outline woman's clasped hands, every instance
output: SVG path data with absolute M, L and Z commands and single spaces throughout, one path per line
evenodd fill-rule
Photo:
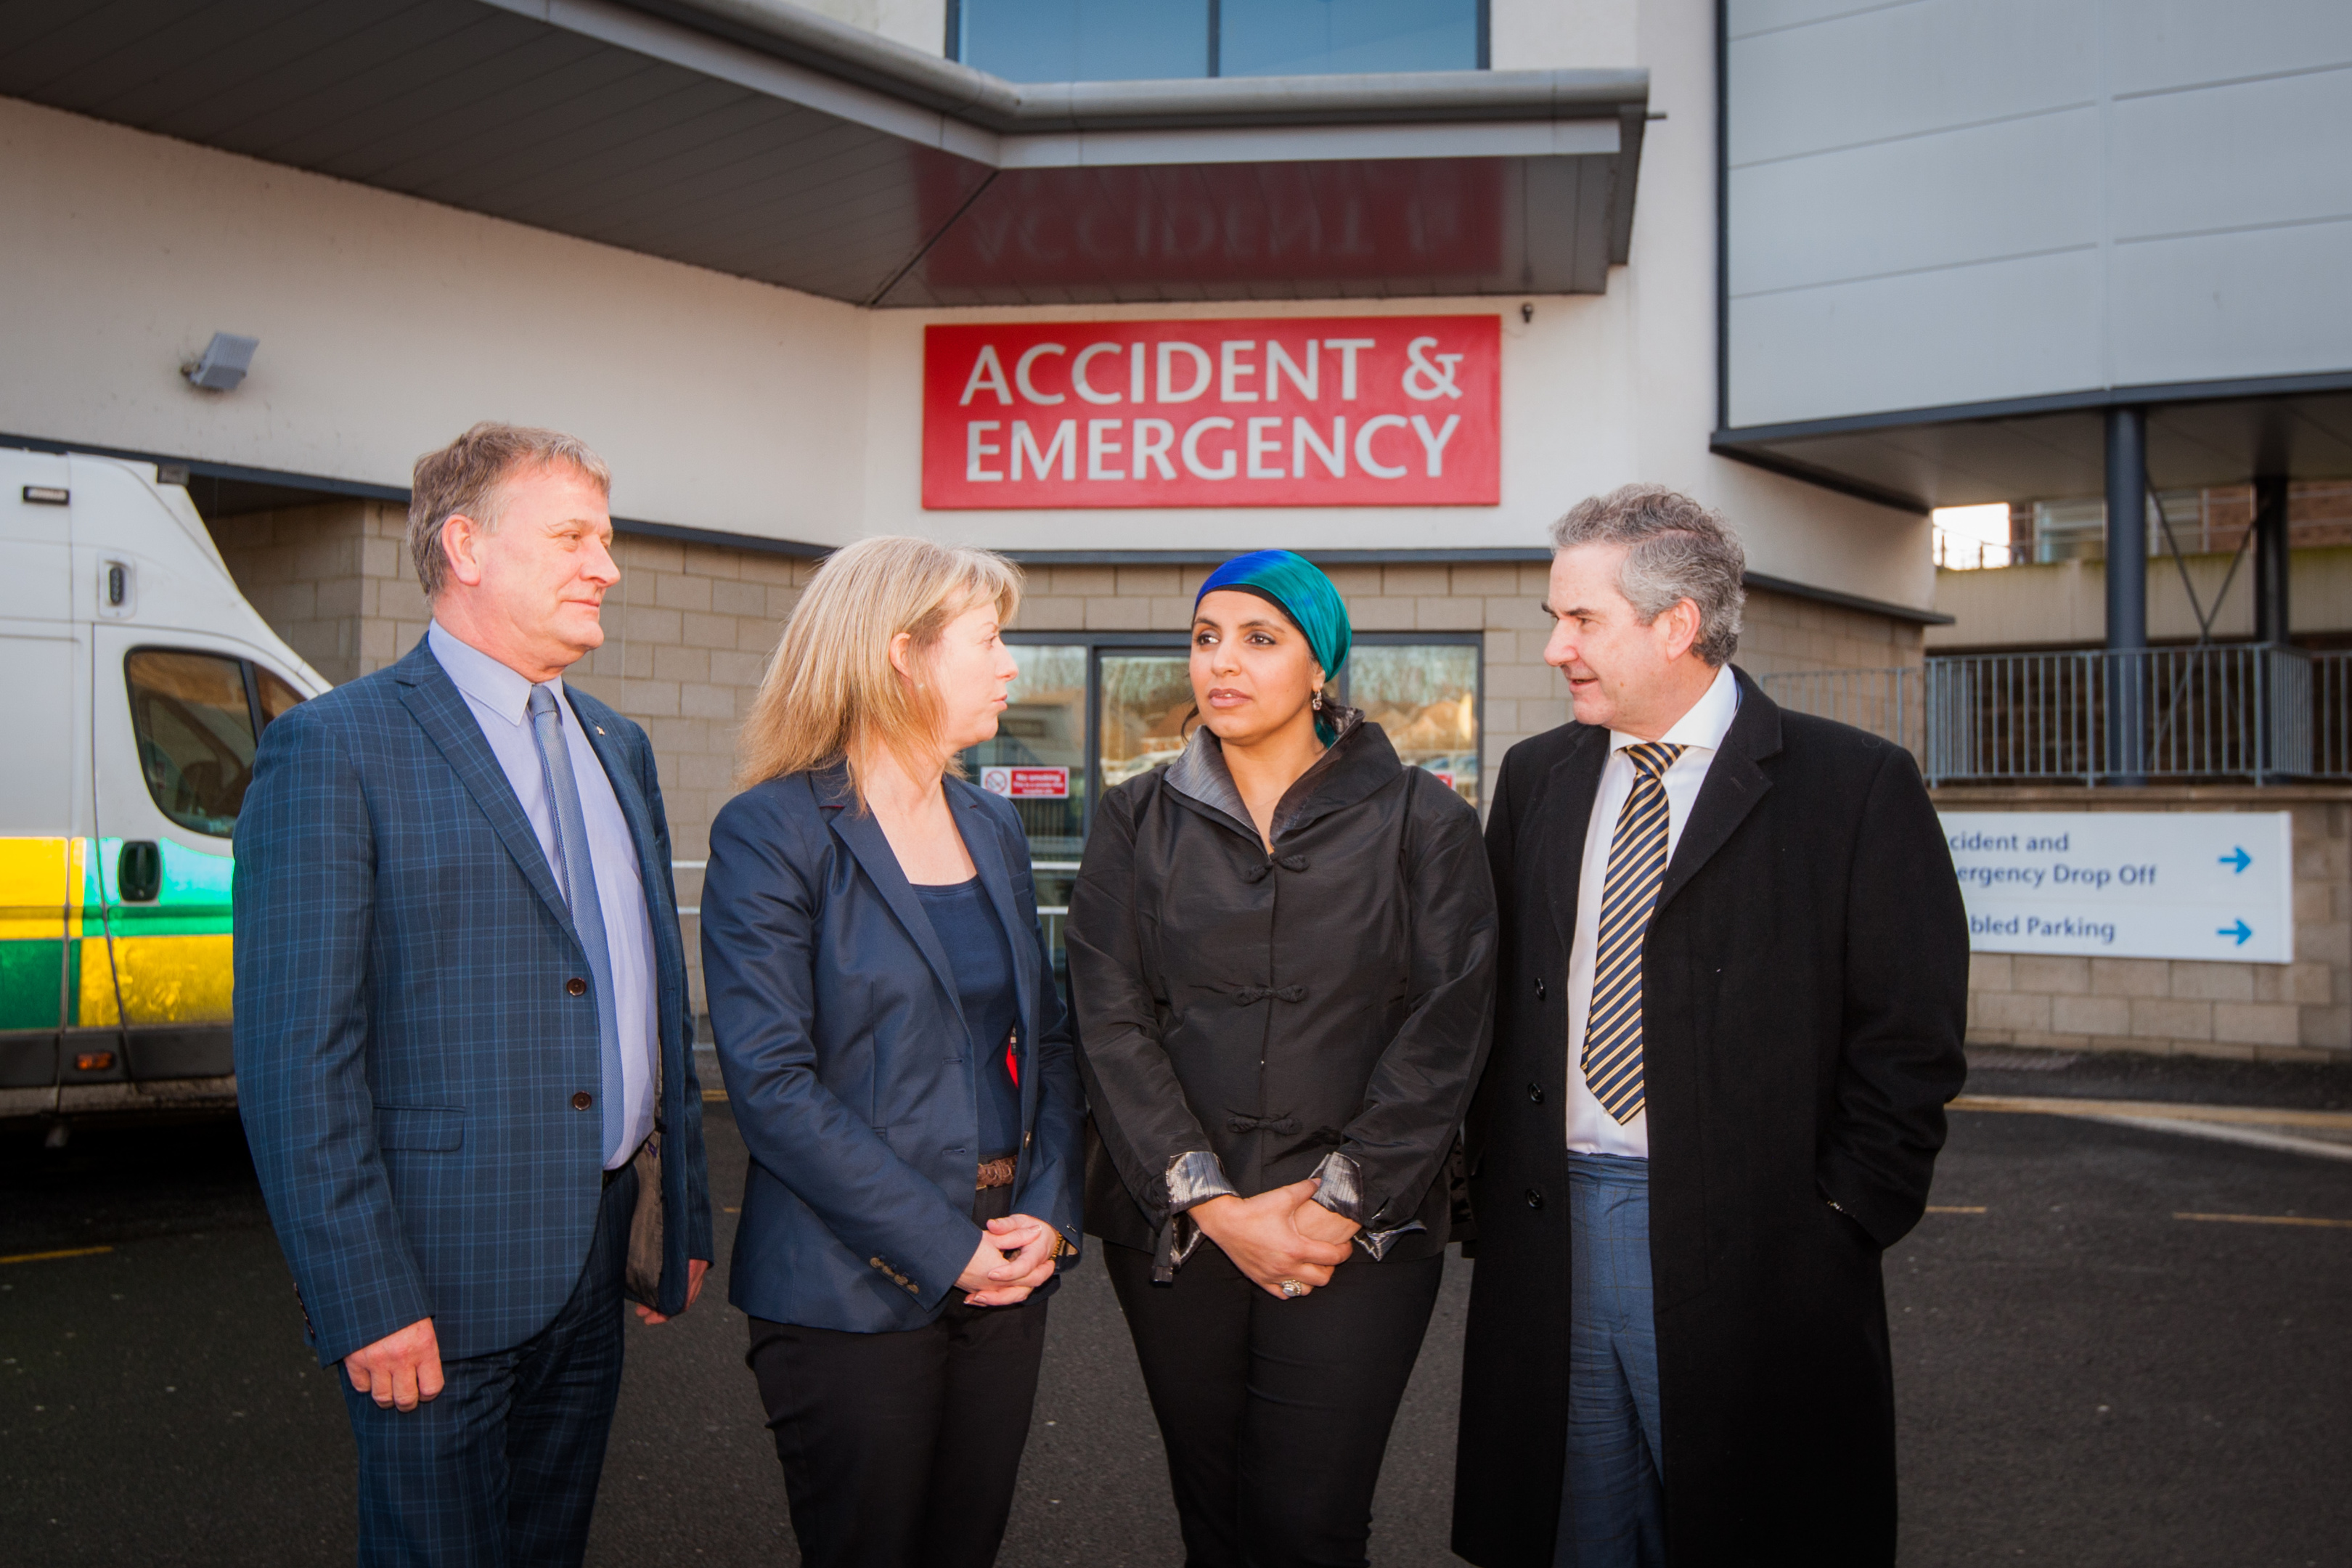
M 981 1307 L 1017 1305 L 1055 1275 L 1057 1232 L 1047 1223 L 1028 1215 L 1015 1215 L 990 1219 L 974 1254 L 955 1286 L 967 1293 L 967 1304 Z
M 1358 1225 L 1312 1202 L 1320 1182 L 1312 1177 L 1244 1199 L 1230 1194 L 1198 1204 L 1189 1211 L 1203 1233 L 1219 1247 L 1244 1275 L 1273 1295 L 1288 1300 L 1329 1282 L 1332 1269 L 1346 1261 Z

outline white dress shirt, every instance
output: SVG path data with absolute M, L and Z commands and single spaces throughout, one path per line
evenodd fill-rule
M 548 683 L 556 697 L 584 821 L 599 903 L 607 935 L 623 1081 L 624 1136 L 614 1167 L 625 1162 L 653 1131 L 655 1055 L 658 1043 L 652 932 L 635 845 L 611 783 L 559 678 Z M 525 813 L 551 872 L 558 863 L 555 816 L 528 710 L 531 684 L 524 676 L 442 628 L 436 622 L 426 631 L 430 651 L 461 692 Z
M 1584 842 L 1575 930 L 1569 969 L 1566 1142 L 1570 1150 L 1647 1159 L 1646 1109 L 1621 1125 L 1586 1087 L 1581 1063 L 1591 1001 L 1607 863 L 1618 819 L 1638 773 L 1623 749 L 1643 743 L 1640 737 L 1612 730 L 1610 746 Z M 1727 664 L 1696 702 L 1658 741 L 1684 748 L 1663 776 L 1669 814 L 1667 850 L 1669 865 L 1713 760 L 1737 712 L 1740 699 L 1736 679 Z

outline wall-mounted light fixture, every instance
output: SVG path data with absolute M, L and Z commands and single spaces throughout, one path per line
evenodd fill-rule
M 226 332 L 215 332 L 199 359 L 182 367 L 184 374 L 192 384 L 202 389 L 225 392 L 236 388 L 247 376 L 258 340 Z

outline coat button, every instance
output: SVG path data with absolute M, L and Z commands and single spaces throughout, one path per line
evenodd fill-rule
M 1528 1187 L 1524 1194 L 1526 1204 L 1530 1209 L 1540 1210 L 1544 1205 L 1544 1194 L 1539 1187 Z
M 1531 1082 L 1528 1087 L 1528 1097 L 1531 1104 L 1542 1105 L 1546 1100 L 1541 1084 Z
M 572 1098 L 571 1104 L 575 1110 L 587 1110 L 593 1103 L 593 1096 L 587 1091 L 582 1090 L 575 1093 Z
M 568 994 L 576 997 L 584 994 L 587 990 L 587 984 L 583 978 L 574 977 L 565 981 L 565 990 Z
M 1539 977 L 1534 983 L 1535 993 L 1538 999 L 1544 999 L 1548 994 L 1545 981 Z

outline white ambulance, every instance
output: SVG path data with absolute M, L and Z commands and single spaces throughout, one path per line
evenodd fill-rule
M 72 1117 L 225 1108 L 235 1103 L 231 1030 L 231 838 L 260 731 L 278 713 L 329 687 L 243 599 L 184 487 L 160 482 L 152 464 L 0 447 L 0 1118 L 46 1118 L 58 1142 Z

